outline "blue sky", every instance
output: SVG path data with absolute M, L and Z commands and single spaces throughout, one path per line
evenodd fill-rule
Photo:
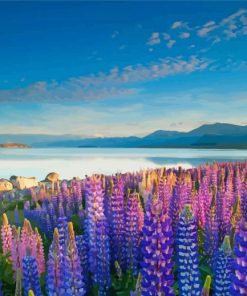
M 247 2 L 228 1 L 156 2 L 60 2 L 0 2 L 0 133 L 19 133 L 78 134 L 82 136 L 110 136 L 143 135 L 158 129 L 177 130 L 189 130 L 204 123 L 217 122 L 227 122 L 247 125 Z

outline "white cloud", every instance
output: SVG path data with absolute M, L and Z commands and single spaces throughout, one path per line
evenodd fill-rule
M 190 37 L 190 33 L 188 32 L 182 32 L 179 37 L 182 39 L 186 39 Z
M 173 23 L 171 27 L 171 29 L 172 29 L 175 30 L 173 29 L 183 28 L 187 28 L 187 23 L 186 23 L 182 21 L 177 21 Z
M 160 33 L 158 32 L 153 32 L 147 43 L 147 44 L 152 46 L 160 43 L 161 41 L 160 37 Z
M 192 56 L 187 59 L 183 59 L 182 57 L 161 59 L 157 62 L 154 62 L 147 65 L 140 64 L 127 66 L 121 70 L 117 68 L 113 68 L 107 73 L 100 72 L 100 73 L 86 76 L 74 77 L 60 83 L 56 82 L 51 82 L 39 81 L 24 88 L 5 90 L 0 90 L 0 102 L 24 102 L 47 103 L 53 103 L 72 102 L 91 101 L 109 98 L 119 98 L 133 95 L 139 91 L 132 85 L 137 82 L 140 83 L 178 74 L 201 71 L 207 68 L 212 63 L 209 59 Z
M 206 23 L 197 30 L 197 35 L 200 37 L 213 37 L 209 34 L 217 32 L 217 36 L 222 36 L 227 39 L 230 39 L 235 38 L 238 36 L 244 35 L 245 30 L 244 27 L 246 22 L 247 24 L 246 13 L 247 15 L 247 10 L 245 9 L 239 9 L 238 11 L 234 13 L 223 19 L 217 23 L 214 21 L 210 21 Z M 215 36 L 213 36 L 214 38 L 215 40 Z M 220 37 L 218 37 L 219 41 Z
M 172 48 L 173 46 L 176 42 L 176 40 L 171 40 L 173 39 L 169 40 L 167 43 L 167 46 L 168 48 Z

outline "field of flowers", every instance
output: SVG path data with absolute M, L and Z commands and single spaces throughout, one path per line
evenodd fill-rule
M 247 162 L 241 163 L 214 163 L 187 170 L 181 169 L 157 169 L 111 176 L 95 175 L 82 180 L 62 181 L 52 192 L 44 186 L 33 188 L 23 201 L 13 201 L 8 204 L 2 202 L 0 272 L 0 295 L 8 296 L 47 295 L 51 296 L 110 295 L 158 295 L 169 296 L 173 295 L 192 296 L 202 295 L 229 296 L 247 295 Z

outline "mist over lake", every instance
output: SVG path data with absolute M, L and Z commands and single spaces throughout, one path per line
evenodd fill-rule
M 13 175 L 26 176 L 34 176 L 41 180 L 51 171 L 55 171 L 59 173 L 62 179 L 69 179 L 78 176 L 82 178 L 86 175 L 91 175 L 94 173 L 100 173 L 110 175 L 119 172 L 133 172 L 138 170 L 165 166 L 168 168 L 182 166 L 185 168 L 191 168 L 206 163 L 230 161 L 244 161 L 247 157 L 247 150 L 211 149 L 152 149 L 144 148 L 140 149 L 132 148 L 127 149 L 121 148 L 37 148 L 33 149 L 0 149 L 0 178 L 8 178 Z

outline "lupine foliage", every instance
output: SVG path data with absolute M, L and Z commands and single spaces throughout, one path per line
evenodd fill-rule
M 230 296 L 247 295 L 247 162 L 239 163 L 219 163 L 209 164 L 187 170 L 181 169 L 157 169 L 111 176 L 95 175 L 82 180 L 63 181 L 51 190 L 44 184 L 29 191 L 30 197 L 25 197 L 24 206 L 12 199 L 2 207 L 0 253 L 0 295 L 36 295 L 62 296 L 99 295 L 179 295 L 186 296 L 201 295 Z

